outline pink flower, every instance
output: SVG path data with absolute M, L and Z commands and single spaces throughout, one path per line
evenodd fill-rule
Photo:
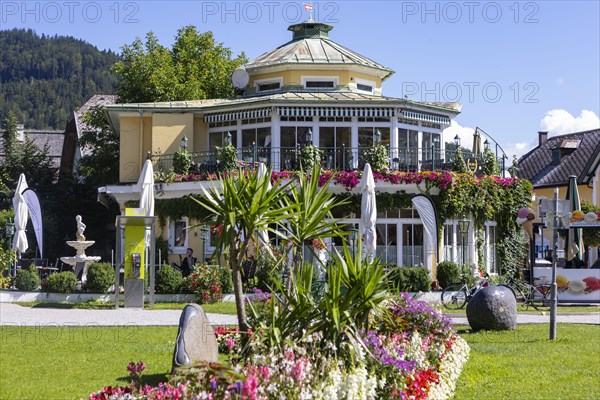
M 230 349 L 234 347 L 235 345 L 235 343 L 233 339 L 229 338 L 226 339 L 226 344 Z

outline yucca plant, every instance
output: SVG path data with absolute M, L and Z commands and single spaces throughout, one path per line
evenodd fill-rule
M 244 172 L 240 170 L 235 174 L 230 174 L 220 177 L 220 181 L 214 181 L 211 188 L 207 190 L 203 188 L 203 198 L 193 199 L 211 213 L 210 221 L 203 221 L 219 226 L 220 231 L 216 239 L 217 254 L 225 255 L 231 268 L 239 327 L 242 334 L 242 345 L 244 349 L 248 339 L 247 335 L 248 327 L 245 310 L 241 275 L 242 265 L 250 243 L 257 235 L 259 231 L 273 232 L 276 236 L 282 234 L 272 227 L 281 223 L 286 219 L 295 217 L 293 208 L 285 204 L 285 199 L 289 190 L 289 184 L 283 185 L 270 185 L 271 171 L 261 176 L 255 171 Z
M 287 211 L 284 212 L 286 222 L 281 228 L 286 234 L 286 241 L 293 244 L 292 250 L 294 255 L 292 263 L 292 275 L 296 275 L 298 269 L 303 262 L 303 245 L 307 240 L 341 236 L 345 234 L 338 223 L 331 214 L 333 208 L 346 204 L 348 200 L 340 200 L 332 193 L 327 190 L 331 179 L 319 188 L 320 167 L 315 165 L 310 174 L 301 171 L 297 185 L 290 186 L 289 195 L 285 197 L 284 201 Z M 290 279 L 288 286 L 288 292 L 292 287 Z

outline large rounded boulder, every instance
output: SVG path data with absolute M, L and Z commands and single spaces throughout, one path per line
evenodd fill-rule
M 516 326 L 517 316 L 517 306 L 515 296 L 509 288 L 501 286 L 490 286 L 481 289 L 469 300 L 466 310 L 467 317 L 469 324 L 473 330 L 514 330 Z

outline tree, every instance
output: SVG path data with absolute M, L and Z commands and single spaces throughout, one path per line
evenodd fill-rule
M 463 173 L 467 173 L 467 167 L 464 159 L 463 156 L 461 148 L 458 148 L 456 151 L 453 166 L 453 171 Z
M 77 168 L 78 173 L 83 179 L 85 183 L 95 186 L 99 186 L 118 182 L 119 176 L 119 139 L 110 124 L 107 115 L 100 106 L 90 108 L 92 109 L 83 115 L 83 121 L 86 127 L 83 131 L 78 145 L 88 151 L 79 161 Z
M 304 256 L 302 248 L 305 242 L 310 239 L 319 239 L 343 235 L 337 222 L 331 214 L 332 208 L 345 205 L 348 200 L 341 200 L 328 190 L 331 179 L 319 188 L 319 181 L 320 169 L 319 165 L 314 165 L 311 174 L 300 172 L 298 186 L 291 186 L 289 195 L 284 200 L 288 214 L 285 218 L 287 223 L 282 227 L 286 232 L 286 240 L 293 244 L 294 255 L 292 265 L 292 274 L 296 274 L 303 261 Z M 291 291 L 291 280 L 288 280 L 288 291 Z
M 269 231 L 281 235 L 272 225 L 280 223 L 286 218 L 293 215 L 293 210 L 288 206 L 284 206 L 283 202 L 290 184 L 269 186 L 271 175 L 270 171 L 261 176 L 255 171 L 245 172 L 239 169 L 237 173 L 230 173 L 220 177 L 220 185 L 215 182 L 210 190 L 202 188 L 204 197 L 194 200 L 212 214 L 211 220 L 206 222 L 220 227 L 216 245 L 217 252 L 226 256 L 231 269 L 239 327 L 242 334 L 242 348 L 246 348 L 248 340 L 248 327 L 245 308 L 241 275 L 242 266 L 251 241 L 257 237 L 259 231 Z
M 232 58 L 232 51 L 221 43 L 216 42 L 211 32 L 199 33 L 195 26 L 185 26 L 178 31 L 173 48 L 169 49 L 160 44 L 154 33 L 148 32 L 145 43 L 138 37 L 131 45 L 122 46 L 122 59 L 114 65 L 113 69 L 118 76 L 117 91 L 120 102 L 153 102 L 230 97 L 233 95 L 233 86 L 230 81 L 230 74 L 247 60 L 243 53 L 236 58 Z
M 488 148 L 484 151 L 482 159 L 482 171 L 484 175 L 493 176 L 499 176 L 499 166 L 495 155 L 492 150 Z

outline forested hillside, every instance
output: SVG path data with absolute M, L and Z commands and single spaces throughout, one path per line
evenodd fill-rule
M 114 94 L 116 78 L 110 67 L 119 59 L 113 51 L 101 51 L 84 41 L 70 37 L 58 36 L 40 36 L 31 30 L 13 30 L 0 31 L 0 120 L 4 119 L 5 115 L 12 110 L 15 114 L 19 123 L 24 123 L 26 128 L 41 128 L 64 129 L 69 114 L 84 103 L 91 95 L 99 93 Z

